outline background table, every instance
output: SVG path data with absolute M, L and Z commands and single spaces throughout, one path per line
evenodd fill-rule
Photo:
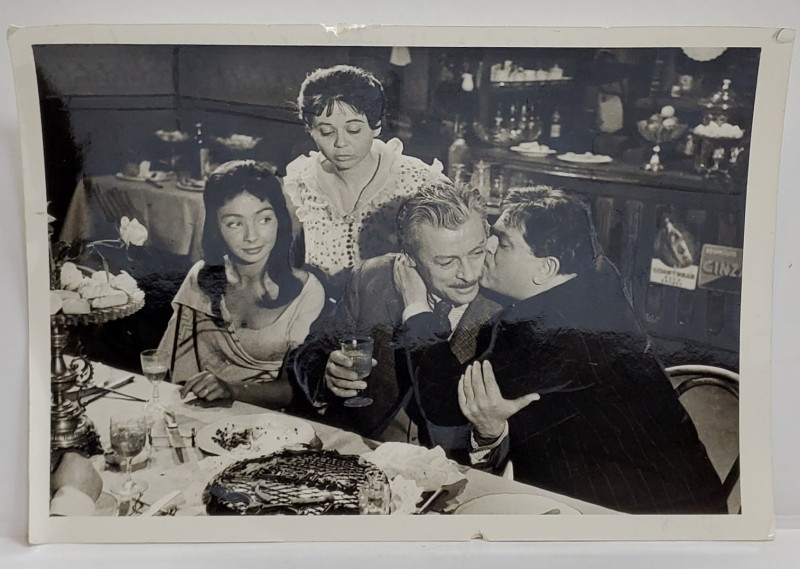
M 205 457 L 201 450 L 190 446 L 184 450 L 184 463 L 180 462 L 175 450 L 169 446 L 163 422 L 153 426 L 153 450 L 146 466 L 133 471 L 133 477 L 148 482 L 148 488 L 142 497 L 143 502 L 150 504 L 173 490 L 182 489 L 185 501 L 180 507 L 177 515 L 205 515 L 205 508 L 202 502 L 202 493 L 208 480 L 232 460 L 225 457 Z M 480 496 L 502 493 L 542 495 L 574 507 L 584 514 L 618 514 L 611 510 L 477 470 L 464 467 L 467 484 L 456 499 L 458 505 Z M 197 429 L 226 417 L 269 412 L 263 408 L 236 401 L 229 407 L 202 407 L 191 403 L 191 394 L 184 403 L 180 398 L 178 386 L 162 382 L 159 388 L 162 401 L 176 412 L 181 434 L 189 435 L 192 425 Z M 376 444 L 354 433 L 316 422 L 311 423 L 325 449 L 336 450 L 343 454 L 361 454 L 374 449 Z M 110 418 L 114 413 L 128 412 L 145 404 L 109 395 L 87 405 L 87 415 L 94 422 L 105 448 L 110 448 L 108 428 Z M 135 382 L 122 388 L 121 392 L 145 398 L 150 395 L 152 387 L 143 376 L 135 376 Z M 125 473 L 106 467 L 101 473 L 106 491 L 123 480 Z M 101 366 L 100 379 L 110 376 L 111 380 L 131 374 Z M 103 466 L 103 461 L 96 457 L 97 465 Z
M 123 179 L 110 175 L 84 179 L 78 183 L 65 218 L 60 238 L 68 243 L 78 239 L 118 238 L 117 227 L 122 216 L 138 219 L 148 230 L 148 246 L 177 255 L 188 256 L 192 262 L 202 259 L 202 234 L 205 217 L 202 191 L 181 190 L 174 179 L 159 182 L 160 188 L 143 181 Z

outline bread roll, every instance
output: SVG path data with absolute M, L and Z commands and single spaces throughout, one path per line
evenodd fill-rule
M 62 309 L 63 305 L 63 301 L 61 297 L 53 291 L 50 291 L 50 314 L 51 316 L 57 313 Z
M 51 290 L 51 294 L 55 294 L 59 296 L 63 300 L 72 299 L 76 299 L 80 298 L 79 292 L 68 290 L 59 289 L 57 290 Z
M 121 271 L 120 274 L 112 277 L 109 282 L 113 288 L 123 291 L 131 297 L 138 289 L 137 281 L 125 271 Z
M 62 309 L 65 314 L 87 314 L 91 312 L 91 308 L 89 304 L 86 300 L 79 298 L 69 298 L 64 300 Z
M 116 293 L 92 299 L 91 304 L 92 308 L 106 308 L 123 305 L 128 302 L 128 295 L 121 291 Z
M 74 263 L 66 262 L 61 266 L 60 278 L 62 289 L 77 291 L 81 285 L 86 279 L 83 274 Z
M 82 298 L 89 300 L 101 297 L 111 296 L 119 292 L 111 287 L 108 283 L 96 281 L 97 280 L 87 279 L 80 287 L 79 292 Z

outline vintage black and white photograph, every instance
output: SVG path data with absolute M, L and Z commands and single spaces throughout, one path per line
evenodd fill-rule
M 31 484 L 32 515 L 66 528 L 75 515 L 110 533 L 118 518 L 172 517 L 175 524 L 213 517 L 215 529 L 256 520 L 299 529 L 326 517 L 379 531 L 383 520 L 424 528 L 465 520 L 524 519 L 565 533 L 582 524 L 634 526 L 654 516 L 706 521 L 708 526 L 771 512 L 771 503 L 748 502 L 739 467 L 769 470 L 769 464 L 747 464 L 740 382 L 769 385 L 769 376 L 742 377 L 743 275 L 747 275 L 745 217 L 760 193 L 776 192 L 753 181 L 759 142 L 760 114 L 764 53 L 758 42 L 644 42 L 559 44 L 470 41 L 349 42 L 345 33 L 331 41 L 207 42 L 198 34 L 172 43 L 156 33 L 156 41 L 102 41 L 93 36 L 31 44 L 36 138 L 43 189 L 28 201 L 31 303 L 40 313 L 49 302 L 48 336 L 32 323 L 32 456 L 50 456 L 35 475 L 50 480 L 45 512 L 44 484 Z M 70 540 L 138 541 L 140 536 L 72 531 Z

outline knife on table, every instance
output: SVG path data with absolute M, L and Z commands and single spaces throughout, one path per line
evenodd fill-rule
M 168 437 L 170 444 L 176 451 L 178 458 L 181 463 L 185 463 L 185 456 L 183 450 L 187 446 L 179 430 L 175 415 L 172 411 L 165 411 L 165 419 Z
M 107 386 L 94 386 L 89 389 L 89 393 L 85 395 L 81 402 L 84 406 L 111 393 L 133 401 L 146 402 L 148 400 L 117 391 L 121 387 L 122 387 L 134 382 L 134 376 L 129 377 Z
M 141 515 L 141 517 L 150 517 L 155 515 L 165 507 L 177 497 L 181 492 L 180 490 L 176 490 L 169 493 L 158 500 L 154 503 L 145 511 Z

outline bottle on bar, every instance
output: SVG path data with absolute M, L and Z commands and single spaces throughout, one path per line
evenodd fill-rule
M 525 141 L 527 140 L 528 128 L 528 110 L 527 103 L 522 105 L 520 113 L 519 130 L 520 131 L 522 140 Z
M 504 121 L 502 107 L 502 103 L 500 103 L 494 119 L 495 124 L 494 126 L 495 130 L 499 131 L 503 127 Z
M 455 138 L 448 150 L 448 175 L 452 181 L 463 181 L 466 174 L 466 169 L 470 166 L 471 154 L 470 148 L 464 138 L 465 127 L 463 123 L 459 123 L 458 117 L 456 117 L 455 126 Z
M 489 136 L 492 142 L 496 144 L 498 140 L 501 141 L 504 137 L 504 131 L 503 127 L 504 125 L 503 108 L 502 103 L 500 103 L 494 118 L 494 123 L 491 127 L 489 132 Z
M 209 150 L 205 142 L 202 123 L 195 123 L 196 132 L 194 138 L 196 159 L 192 161 L 193 167 L 191 173 L 191 177 L 196 180 L 201 181 L 207 177 L 208 172 L 209 154 Z
M 541 136 L 542 132 L 541 117 L 535 114 L 535 108 L 533 103 L 530 103 L 528 111 L 528 115 L 527 130 L 524 134 L 525 141 L 530 142 L 536 141 Z
M 516 105 L 512 104 L 510 107 L 508 121 L 507 121 L 509 132 L 513 135 L 517 130 Z
M 556 107 L 551 118 L 550 133 L 550 139 L 553 141 L 557 140 L 561 138 L 561 131 L 562 127 L 561 122 L 561 116 L 559 111 Z

